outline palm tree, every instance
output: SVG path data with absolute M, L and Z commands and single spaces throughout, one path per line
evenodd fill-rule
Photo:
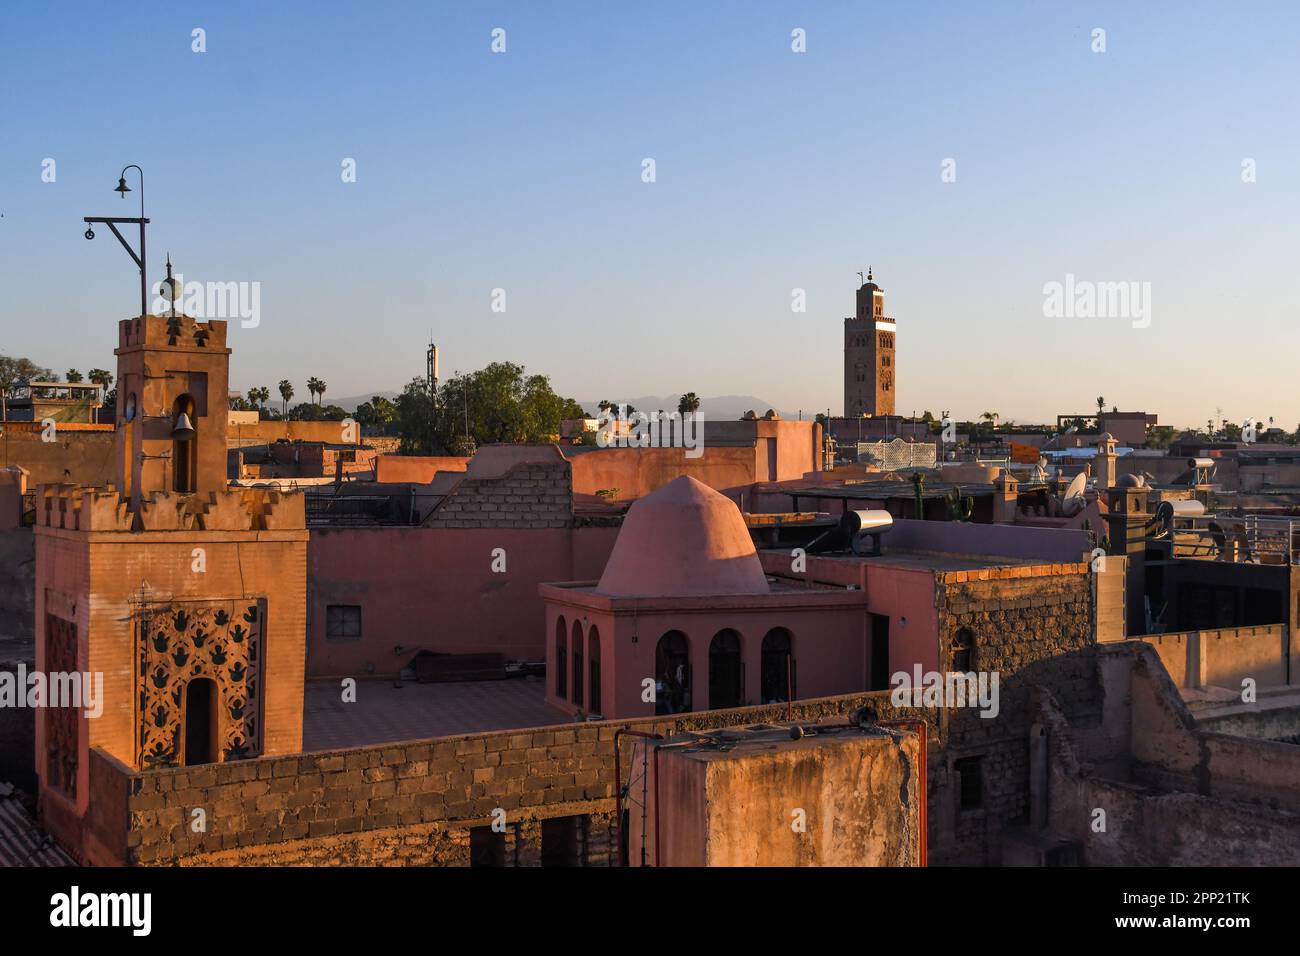
M 66 374 L 66 381 L 69 383 L 81 383 L 83 380 L 83 375 L 76 369 L 69 369 Z
M 317 401 L 316 397 L 318 394 L 323 395 L 326 387 L 324 382 L 313 376 L 307 380 L 307 386 L 313 402 Z
M 689 392 L 684 394 L 680 397 L 678 411 L 683 414 L 693 413 L 699 410 L 701 402 L 698 396 L 693 392 Z
M 316 379 L 317 404 L 320 405 L 323 401 L 323 396 L 326 391 L 327 387 L 326 383 L 320 379 Z
M 289 400 L 293 397 L 294 391 L 292 384 L 287 380 L 281 380 L 278 386 L 279 393 L 282 397 L 285 417 L 287 418 L 287 407 Z

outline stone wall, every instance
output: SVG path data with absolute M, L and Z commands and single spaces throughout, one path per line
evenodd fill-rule
M 933 862 L 995 865 L 1000 862 L 1000 831 L 1008 824 L 1029 817 L 1029 741 L 1035 687 L 1050 686 L 1071 720 L 1095 721 L 1103 702 L 1092 646 L 1091 585 L 1087 563 L 950 572 L 942 576 L 938 597 L 942 669 L 953 670 L 954 641 L 963 629 L 973 636 L 971 666 L 974 671 L 998 675 L 998 718 L 983 718 L 975 708 L 950 709 L 943 762 L 933 772 L 952 778 L 946 790 L 953 801 L 934 805 L 931 819 L 935 836 Z M 982 789 L 978 807 L 962 807 L 958 760 L 979 758 Z
M 555 460 L 526 462 L 514 465 L 498 477 L 475 477 L 471 470 L 424 523 L 429 527 L 463 528 L 567 528 L 572 522 L 572 494 L 571 465 L 557 454 Z
M 91 755 L 92 813 L 82 855 L 89 863 L 286 865 L 337 862 L 348 864 L 467 865 L 472 829 L 490 828 L 494 810 L 503 809 L 510 842 L 507 862 L 537 863 L 541 821 L 586 816 L 584 857 L 588 865 L 614 861 L 614 736 L 620 726 L 671 736 L 680 732 L 785 720 L 785 706 L 766 706 L 656 718 L 501 732 L 137 773 L 98 749 Z M 883 718 L 914 715 L 920 711 L 892 707 L 888 692 L 795 702 L 794 719 L 807 722 L 845 718 L 862 708 Z M 204 810 L 207 832 L 193 832 L 194 809 Z M 632 749 L 627 742 L 622 746 L 625 776 Z

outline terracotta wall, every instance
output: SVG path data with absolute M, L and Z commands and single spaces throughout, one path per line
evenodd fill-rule
M 618 528 L 366 528 L 312 529 L 308 557 L 310 611 L 307 667 L 309 675 L 363 674 L 371 664 L 380 673 L 396 672 L 419 647 L 446 653 L 501 652 L 508 659 L 543 660 L 546 621 L 536 585 L 546 581 L 583 579 L 600 576 L 612 548 Z M 325 639 L 327 607 L 332 604 L 361 606 L 363 635 L 359 641 L 335 641 Z M 493 550 L 504 549 L 506 571 L 493 571 Z M 400 659 L 392 650 L 398 643 L 412 649 Z
M 263 596 L 269 600 L 262 662 L 262 751 L 272 755 L 301 749 L 303 701 L 303 637 L 305 630 L 306 531 L 89 533 L 42 527 L 36 532 L 36 558 L 41 588 L 36 592 L 37 669 L 48 670 L 43 632 L 47 613 L 70 621 L 77 626 L 78 669 L 103 675 L 103 712 L 98 718 L 81 720 L 75 800 L 68 800 L 54 790 L 42 785 L 42 809 L 74 826 L 73 817 L 85 814 L 90 787 L 89 751 L 98 746 L 127 764 L 135 760 L 137 709 L 136 637 L 131 608 L 145 582 L 156 601 L 178 601 Z M 206 571 L 194 572 L 194 548 L 205 548 Z M 37 721 L 36 754 L 45 753 L 44 722 Z M 37 760 L 37 776 L 45 777 L 43 761 Z
M 1244 678 L 1254 679 L 1256 688 L 1275 687 L 1300 682 L 1300 675 L 1289 673 L 1290 637 L 1287 626 L 1274 625 L 1143 635 L 1135 638 L 1151 645 L 1160 658 L 1174 683 L 1183 688 L 1218 687 L 1240 692 Z
M 466 457 L 442 456 L 409 456 L 390 454 L 382 454 L 377 460 L 377 468 L 376 481 L 380 483 L 406 483 L 427 484 L 433 481 L 435 475 L 439 472 L 465 472 L 470 459 Z
M 547 660 L 553 660 L 558 623 L 564 620 L 567 669 L 565 698 L 556 697 L 554 672 L 547 674 L 547 701 L 558 713 L 570 718 L 579 709 L 572 701 L 573 625 L 578 622 L 583 632 L 583 711 L 625 717 L 654 715 L 655 703 L 643 700 L 643 680 L 656 678 L 656 649 L 661 636 L 676 629 L 688 638 L 692 683 L 692 708 L 699 711 L 720 705 L 709 700 L 709 649 L 714 636 L 727 628 L 738 632 L 741 648 L 743 705 L 762 704 L 762 641 L 772 628 L 788 629 L 796 664 L 795 697 L 810 698 L 863 691 L 867 684 L 868 645 L 860 599 L 826 606 L 785 606 L 728 598 L 715 600 L 716 606 L 649 609 L 642 613 L 613 616 L 549 601 L 546 605 Z M 590 697 L 590 643 L 594 635 L 600 638 L 602 700 L 594 705 Z M 689 602 L 695 605 L 710 603 L 711 598 Z
M 688 475 L 716 490 L 737 497 L 741 491 L 758 480 L 755 449 L 751 447 L 706 447 L 703 456 L 688 459 L 681 448 L 610 448 L 570 453 L 573 466 L 573 491 L 577 494 L 594 494 L 598 491 L 618 489 L 612 500 L 623 501 L 636 500 L 681 475 Z
M 229 424 L 227 434 L 227 446 L 233 448 L 249 445 L 270 444 L 282 439 L 292 442 L 297 440 L 333 443 L 343 443 L 356 440 L 355 436 L 345 435 L 343 421 L 321 421 L 269 420 L 251 424 Z M 355 435 L 360 435 L 360 425 L 355 428 Z
M 3 427 L 4 434 L 0 439 L 0 466 L 18 464 L 29 471 L 28 488 L 34 488 L 39 484 L 64 482 L 93 485 L 104 485 L 114 480 L 115 463 L 113 426 L 56 427 L 55 442 L 43 442 L 39 423 L 9 423 Z

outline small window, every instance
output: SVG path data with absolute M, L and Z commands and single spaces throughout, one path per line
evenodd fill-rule
M 356 605 L 328 605 L 326 619 L 326 640 L 360 640 L 362 635 L 361 626 L 361 607 Z
M 960 809 L 964 811 L 969 810 L 976 810 L 982 808 L 982 756 L 958 758 L 954 763 L 954 769 L 959 776 L 960 798 Z
M 502 867 L 506 865 L 506 841 L 504 832 L 496 832 L 490 825 L 470 828 L 470 867 Z
M 541 832 L 541 866 L 546 867 L 567 867 L 580 866 L 585 863 L 588 834 L 589 818 L 584 815 L 546 819 L 542 821 Z
M 956 633 L 952 641 L 951 656 L 952 663 L 951 671 L 957 673 L 968 673 L 974 671 L 974 634 L 969 628 L 960 628 Z

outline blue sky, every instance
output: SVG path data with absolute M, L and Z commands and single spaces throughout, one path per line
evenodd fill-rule
M 1094 396 L 1180 424 L 1273 415 L 1289 429 L 1300 423 L 1300 390 L 1291 386 L 1300 325 L 1298 274 L 1300 6 L 1268 2 L 1234 10 L 1211 4 L 851 3 L 227 3 L 6 4 L 0 14 L 0 349 L 57 368 L 111 367 L 116 321 L 138 311 L 134 269 L 106 230 L 87 244 L 81 216 L 135 214 L 112 190 L 124 164 L 144 166 L 153 281 L 168 251 L 187 280 L 261 282 L 261 325 L 231 330 L 233 388 L 321 376 L 334 397 L 397 387 L 420 372 L 431 329 L 447 374 L 506 359 L 550 375 L 557 391 L 584 400 L 682 392 L 755 394 L 783 409 L 841 409 L 842 318 L 852 311 L 857 270 L 873 266 L 898 324 L 898 406 L 1032 421 L 1092 407 Z M 1045 318 L 1043 285 L 1066 278 L 1151 283 L 1151 321 Z M 506 53 L 489 51 L 493 28 L 506 29 Z M 790 311 L 793 288 L 807 290 L 807 312 Z M 791 52 L 792 29 L 806 30 L 807 53 Z M 342 159 L 356 159 L 357 182 L 341 182 Z M 191 52 L 193 28 L 206 30 L 207 53 Z M 490 310 L 492 289 L 506 289 L 506 313 Z M 641 182 L 643 158 L 655 159 L 657 182 Z M 57 181 L 41 181 L 43 159 L 57 161 Z M 1257 182 L 1241 182 L 1245 158 L 1256 161 Z M 1091 50 L 1096 27 L 1106 29 L 1106 52 Z M 946 158 L 956 160 L 956 182 L 940 179 Z

